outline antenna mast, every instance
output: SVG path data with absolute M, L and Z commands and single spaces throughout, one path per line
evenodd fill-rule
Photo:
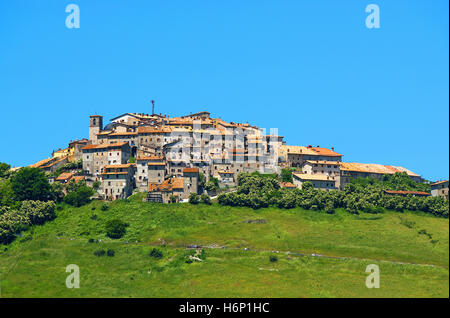
M 152 106 L 152 115 L 154 115 L 154 105 L 155 101 L 153 100 L 151 100 Z

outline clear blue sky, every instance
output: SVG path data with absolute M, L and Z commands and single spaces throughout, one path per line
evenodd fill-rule
M 381 1 L 221 0 L 115 1 L 111 0 L 33 1 L 0 1 L 0 103 L 2 112 L 0 161 L 16 166 L 28 165 L 49 156 L 54 149 L 66 147 L 69 140 L 88 136 L 88 115 L 103 114 L 106 120 L 125 112 L 151 112 L 150 99 L 156 100 L 156 112 L 178 115 L 205 110 L 228 121 L 249 122 L 268 129 L 276 126 L 289 144 L 331 146 L 344 155 L 344 161 L 401 165 L 431 180 L 449 178 L 449 26 L 447 1 Z M 380 6 L 381 29 L 367 29 L 365 6 L 374 2 Z M 66 4 L 77 3 L 80 8 L 80 29 L 66 29 Z

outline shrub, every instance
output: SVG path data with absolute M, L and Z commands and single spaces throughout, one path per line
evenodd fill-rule
M 64 198 L 64 202 L 73 206 L 79 207 L 86 204 L 90 202 L 90 198 L 94 193 L 93 189 L 87 186 L 82 186 L 80 187 L 74 191 L 68 193 Z
M 169 202 L 172 203 L 176 203 L 177 197 L 175 195 L 171 194 L 169 197 Z
M 101 210 L 104 211 L 105 211 L 109 209 L 109 205 L 105 203 L 103 203 L 101 207 Z
M 119 219 L 114 219 L 108 221 L 105 228 L 106 230 L 106 235 L 111 238 L 116 239 L 123 237 L 124 234 L 125 236 L 127 224 Z
M 278 261 L 278 257 L 274 255 L 271 255 L 269 258 L 270 262 L 277 262 Z
M 200 200 L 201 202 L 205 204 L 209 204 L 207 205 L 211 204 L 211 200 L 209 196 L 207 194 L 203 193 L 202 195 L 201 193 Z
M 103 250 L 97 250 L 92 253 L 96 256 L 100 257 L 105 255 L 105 251 Z
M 38 168 L 32 168 L 26 167 L 20 169 L 15 173 L 11 179 L 11 187 L 14 194 L 14 199 L 18 201 L 31 200 L 49 201 L 52 197 L 51 188 L 47 178 L 42 170 Z
M 88 243 L 93 243 L 96 241 L 92 238 L 91 237 L 88 241 Z
M 111 257 L 115 256 L 115 251 L 110 249 L 108 249 L 106 253 L 107 255 L 107 256 Z
M 154 258 L 159 259 L 163 257 L 163 253 L 159 249 L 153 248 L 150 253 L 149 255 Z
M 198 204 L 199 202 L 199 198 L 198 194 L 191 192 L 193 193 L 190 193 L 189 197 L 188 202 L 192 204 Z

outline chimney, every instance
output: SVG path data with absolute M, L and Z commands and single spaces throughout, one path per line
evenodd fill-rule
M 331 150 L 334 151 L 334 147 L 331 147 Z

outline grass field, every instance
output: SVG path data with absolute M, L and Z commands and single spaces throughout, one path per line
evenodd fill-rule
M 56 219 L 42 226 L 34 226 L 9 246 L 0 246 L 0 279 L 1 297 L 449 297 L 449 220 L 418 213 L 389 212 L 375 215 L 370 214 L 354 215 L 339 210 L 333 215 L 300 209 L 284 210 L 273 208 L 257 210 L 211 205 L 172 204 L 168 205 L 144 203 L 140 194 L 129 200 L 112 202 L 108 210 L 101 211 L 102 202 L 93 202 L 81 208 L 63 207 Z M 106 220 L 120 218 L 129 224 L 126 235 L 117 241 L 106 237 L 104 228 Z M 378 264 L 380 269 L 380 289 L 368 289 L 365 285 L 366 276 L 365 269 L 368 264 Z M 68 264 L 77 264 L 80 269 L 80 289 L 68 289 L 65 285 L 67 274 L 65 270 Z M 206 250 L 206 259 L 201 262 L 184 263 L 188 245 L 200 245 Z M 148 253 L 156 246 L 164 253 L 161 259 L 153 259 Z M 113 249 L 116 256 L 95 256 L 93 251 Z M 279 257 L 277 262 L 268 261 L 271 254 Z M 97 243 L 89 243 L 89 239 L 95 239 Z

